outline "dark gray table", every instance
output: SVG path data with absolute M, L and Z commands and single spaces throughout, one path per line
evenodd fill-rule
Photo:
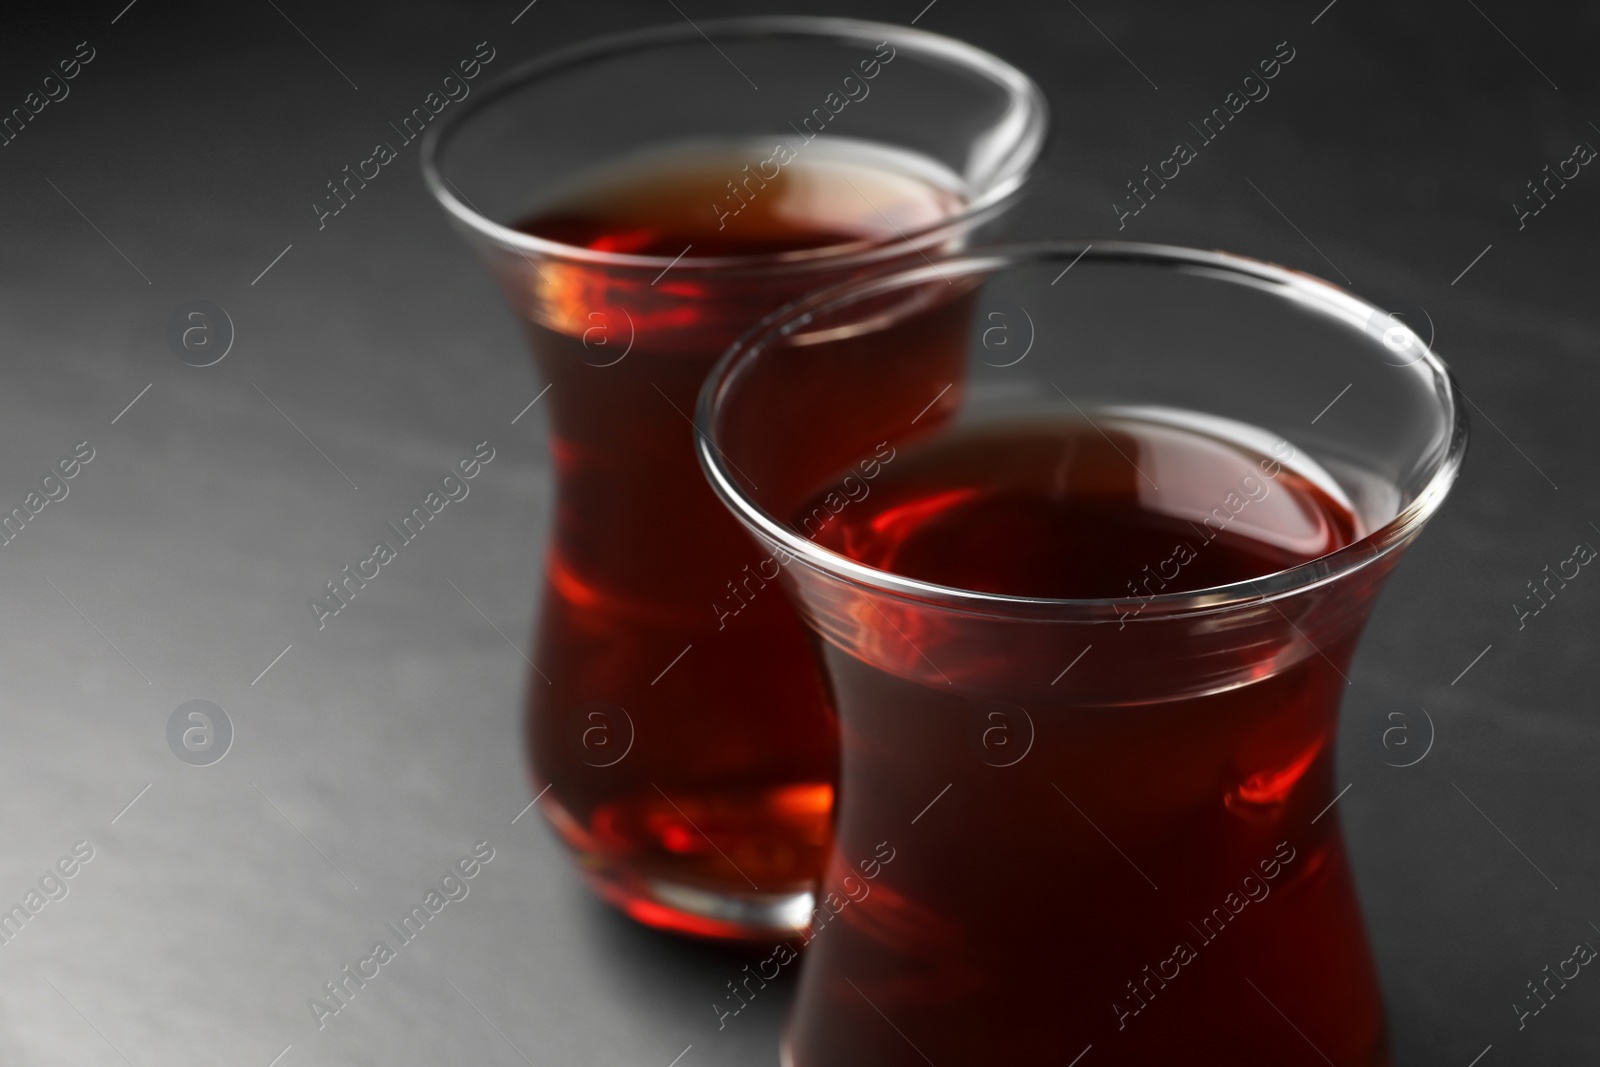
M 4 236 L 0 244 L 0 503 L 10 509 L 82 441 L 94 457 L 0 552 L 1 906 L 19 902 L 80 841 L 94 852 L 0 948 L 0 1063 L 38 1065 L 275 1064 L 770 1064 L 787 990 L 774 986 L 719 1032 L 710 1006 L 744 958 L 635 929 L 586 899 L 540 820 L 531 814 L 516 720 L 550 482 L 540 409 L 511 421 L 540 390 L 497 294 L 421 188 L 414 146 L 320 232 L 312 205 L 330 180 L 481 40 L 498 50 L 497 67 L 595 33 L 681 18 L 672 4 L 628 0 L 318 6 L 295 0 L 224 6 L 102 0 L 74 11 L 1 16 L 0 106 L 18 107 L 60 61 L 94 53 L 0 154 Z M 1595 255 L 1600 179 L 1586 168 L 1538 214 L 1518 219 L 1526 184 L 1586 140 L 1597 143 L 1596 10 L 1469 0 L 1388 9 L 1369 0 L 1160 5 L 868 0 L 846 12 L 961 35 L 1032 71 L 1055 107 L 1056 134 L 1033 194 L 1011 228 L 1026 237 L 1115 235 L 1114 199 L 1283 40 L 1293 63 L 1120 236 L 1226 248 L 1304 268 L 1427 318 L 1472 399 L 1475 440 L 1464 480 L 1391 583 L 1357 660 L 1341 740 L 1341 803 L 1405 1066 L 1531 1064 L 1593 1063 L 1600 1050 L 1600 979 L 1586 972 L 1519 1033 L 1511 1006 L 1541 969 L 1600 936 L 1600 737 L 1593 706 L 1600 579 L 1585 572 L 1520 631 L 1511 603 L 1582 539 L 1597 543 Z M 498 457 L 397 565 L 319 633 L 305 602 L 472 444 L 488 438 Z M 495 849 L 461 901 L 450 904 L 320 1031 L 307 1004 L 479 840 Z M 223 362 L 200 370 L 175 360 L 163 336 L 171 311 L 192 297 L 224 306 L 237 337 Z M 225 708 L 236 736 L 224 761 L 196 768 L 174 758 L 165 731 L 175 708 L 197 698 Z M 695 0 L 688 16 L 825 7 Z

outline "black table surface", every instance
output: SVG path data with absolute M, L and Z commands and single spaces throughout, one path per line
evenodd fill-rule
M 1600 179 L 1584 170 L 1534 215 L 1527 183 L 1600 136 L 1594 60 L 1600 7 L 1473 0 L 1386 6 L 1366 0 L 1144 4 L 862 0 L 845 10 L 812 3 L 629 0 L 315 5 L 289 0 L 232 5 L 103 0 L 61 11 L 0 14 L 0 101 L 9 111 L 64 60 L 87 55 L 69 89 L 1 149 L 0 504 L 16 504 L 83 441 L 94 457 L 0 554 L 0 813 L 0 906 L 21 901 L 64 856 L 93 854 L 0 951 L 0 1063 L 37 1065 L 272 1064 L 772 1064 L 789 988 L 775 984 L 721 1030 L 711 1006 L 747 957 L 639 930 L 590 900 L 529 803 L 517 711 L 552 485 L 541 409 L 512 421 L 541 388 L 497 291 L 422 188 L 414 148 L 326 230 L 308 206 L 373 133 L 482 40 L 510 62 L 615 29 L 738 13 L 828 13 L 906 23 L 972 40 L 1028 70 L 1049 94 L 1056 129 L 1032 193 L 1009 223 L 1016 237 L 1123 237 L 1234 250 L 1327 276 L 1387 307 L 1417 309 L 1471 399 L 1474 440 L 1463 480 L 1393 578 L 1356 658 L 1339 741 L 1340 802 L 1402 1066 L 1595 1063 L 1600 1051 L 1600 977 L 1582 976 L 1520 1030 L 1512 1005 L 1541 970 L 1600 937 L 1600 728 L 1595 721 L 1598 578 L 1582 574 L 1521 629 L 1512 604 L 1583 540 L 1599 545 L 1595 263 Z M 319 634 L 304 604 L 388 515 L 484 438 L 499 451 L 470 496 L 337 625 Z M 1285 40 L 1296 58 L 1228 132 L 1120 233 L 1113 203 L 1174 138 Z M 321 1030 L 306 1003 L 479 840 L 495 850 L 470 887 Z M 174 359 L 165 332 L 174 308 L 197 297 L 225 307 L 236 333 L 227 359 L 201 370 Z M 166 732 L 175 708 L 197 698 L 223 707 L 235 733 L 226 759 L 203 768 L 174 759 Z

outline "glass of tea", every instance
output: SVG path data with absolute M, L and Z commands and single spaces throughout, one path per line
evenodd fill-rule
M 1013 202 L 1041 148 L 1047 119 L 1041 95 L 1025 76 L 993 56 L 953 40 L 907 28 L 836 19 L 745 18 L 682 24 L 597 41 L 539 60 L 472 94 L 428 134 L 423 163 L 429 187 L 496 276 L 527 334 L 543 385 L 557 488 L 527 704 L 527 735 L 538 806 L 568 845 L 594 891 L 639 921 L 675 931 L 728 939 L 790 935 L 808 923 L 829 835 L 838 755 L 836 721 L 805 632 L 750 539 L 714 498 L 695 462 L 693 407 L 706 373 L 732 340 L 779 305 L 825 285 L 957 249 Z
M 817 640 L 840 719 L 842 763 L 836 826 L 784 1052 L 792 1067 L 1064 1065 L 1093 1045 L 1092 1063 L 1388 1064 L 1381 1000 L 1339 827 L 1333 757 L 1337 712 L 1360 631 L 1391 568 L 1444 498 L 1463 458 L 1467 428 L 1447 368 L 1402 321 L 1315 278 L 1226 254 L 1098 241 L 975 252 L 836 287 L 791 306 L 743 338 L 711 374 L 698 407 L 699 457 L 717 494 L 748 529 Z

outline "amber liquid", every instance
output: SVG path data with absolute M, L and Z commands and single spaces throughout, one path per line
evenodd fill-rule
M 1192 693 L 1160 652 L 1132 654 L 1117 623 L 1083 628 L 1046 664 L 1009 650 L 988 662 L 939 639 L 940 618 L 887 602 L 865 618 L 858 648 L 825 647 L 841 719 L 843 768 L 835 856 L 824 886 L 841 897 L 862 892 L 854 865 L 887 843 L 897 851 L 860 901 L 817 916 L 788 1045 L 795 1067 L 1064 1065 L 1092 1045 L 1084 1062 L 1123 1065 L 1222 1064 L 1371 1066 L 1387 1062 L 1380 998 L 1335 814 L 1317 818 L 1333 799 L 1334 719 L 1356 633 L 1283 666 L 1270 655 L 1291 641 L 1230 651 L 1255 677 L 1219 691 Z M 860 499 L 838 509 L 816 541 L 865 564 L 929 582 L 998 594 L 1058 598 L 1139 598 L 1258 578 L 1346 546 L 1364 532 L 1336 485 L 1298 456 L 1291 463 L 1218 424 L 1093 411 L 1094 423 L 1026 421 L 956 432 L 901 452 Z M 1039 676 L 1032 692 L 1068 692 L 1072 674 L 1043 686 L 1090 643 L 1088 667 L 1148 682 L 1171 670 L 1172 698 L 1119 704 L 1003 699 L 1021 675 Z M 869 661 L 912 644 L 956 681 L 921 685 Z M 801 514 L 828 513 L 822 493 Z
M 781 590 L 750 579 L 765 557 L 710 492 L 695 457 L 691 415 L 708 369 L 735 337 L 781 303 L 861 269 L 828 265 L 841 248 L 894 240 L 961 211 L 963 197 L 927 163 L 864 145 L 829 149 L 819 140 L 769 179 L 748 180 L 772 146 L 694 146 L 657 154 L 584 178 L 519 225 L 524 231 L 585 249 L 681 259 L 668 269 L 630 270 L 546 260 L 514 282 L 534 293 L 525 321 L 541 375 L 548 381 L 558 506 L 534 661 L 543 674 L 530 677 L 528 732 L 536 790 L 551 787 L 541 804 L 599 894 L 643 923 L 704 936 L 737 938 L 781 934 L 805 923 L 805 900 L 785 918 L 758 912 L 814 888 L 829 839 L 837 760 L 836 728 L 814 652 Z M 699 270 L 697 259 L 750 256 L 737 269 Z M 740 897 L 748 907 L 723 907 L 727 897 Z

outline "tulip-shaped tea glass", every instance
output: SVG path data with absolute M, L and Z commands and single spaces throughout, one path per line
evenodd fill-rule
M 805 926 L 828 837 L 837 760 L 836 726 L 802 627 L 784 598 L 757 574 L 762 556 L 711 494 L 694 460 L 692 406 L 709 367 L 738 335 L 785 301 L 852 276 L 957 248 L 1013 200 L 1041 146 L 1046 117 L 1040 93 L 1021 73 L 980 50 L 918 30 L 836 19 L 754 18 L 684 24 L 597 41 L 535 62 L 462 100 L 428 136 L 423 169 L 430 188 L 497 277 L 526 330 L 544 387 L 558 487 L 528 700 L 528 739 L 539 806 L 574 852 L 588 882 L 608 901 L 648 924 L 712 937 L 784 936 Z
M 1444 497 L 1462 459 L 1467 431 L 1447 369 L 1400 320 L 1315 278 L 1233 256 L 1150 245 L 1095 242 L 978 252 L 834 288 L 793 305 L 743 338 L 711 375 L 699 403 L 700 459 L 717 493 L 748 529 L 817 640 L 839 714 L 842 760 L 835 832 L 784 1053 L 793 1067 L 1064 1065 L 1092 1044 L 1094 1063 L 1387 1064 L 1381 1000 L 1333 804 L 1335 720 L 1359 632 L 1391 567 Z

